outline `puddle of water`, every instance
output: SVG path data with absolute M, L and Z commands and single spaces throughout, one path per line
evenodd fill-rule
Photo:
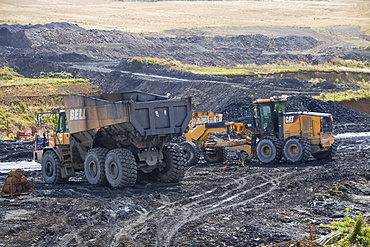
M 4 220 L 9 220 L 13 219 L 13 220 L 25 215 L 32 215 L 34 212 L 35 214 L 34 210 L 19 209 L 15 210 L 8 210 L 5 215 L 4 218 Z
M 1 162 L 0 165 L 0 172 L 4 173 L 8 173 L 10 170 L 19 168 L 24 170 L 25 171 L 37 170 L 41 170 L 41 164 L 38 163 L 33 161 L 30 162 L 26 161 L 20 161 L 18 162 Z

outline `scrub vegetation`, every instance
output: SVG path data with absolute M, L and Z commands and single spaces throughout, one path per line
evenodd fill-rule
M 75 79 L 71 74 L 65 73 L 50 73 L 42 74 L 36 78 L 26 78 L 21 75 L 9 67 L 0 68 L 0 139 L 11 139 L 15 137 L 18 131 L 22 131 L 28 133 L 35 131 L 35 121 L 34 117 L 36 112 L 43 112 L 55 108 L 63 108 L 63 95 L 76 93 L 83 94 L 96 94 L 100 92 L 92 83 L 85 79 Z
M 221 76 L 231 77 L 238 76 L 245 76 L 264 77 L 272 74 L 276 75 L 285 76 L 284 73 L 321 72 L 338 72 L 342 71 L 348 73 L 352 72 L 357 73 L 362 69 L 363 74 L 370 74 L 370 63 L 366 62 L 350 60 L 345 60 L 337 58 L 330 61 L 324 64 L 315 66 L 303 63 L 300 64 L 283 61 L 275 64 L 259 65 L 246 65 L 234 67 L 210 66 L 206 66 L 202 67 L 190 65 L 185 65 L 178 61 L 167 59 L 163 59 L 147 57 L 135 57 L 127 61 L 127 63 L 143 66 L 163 66 L 169 69 L 181 70 L 197 74 L 201 74 Z M 331 100 L 336 102 L 349 101 L 355 101 L 363 99 L 370 99 L 370 81 L 366 81 L 365 79 L 360 79 L 361 75 L 360 74 L 358 80 L 349 80 L 364 89 L 354 90 L 353 89 L 342 92 L 330 93 L 323 93 L 318 96 L 313 97 L 325 101 Z M 318 82 L 325 81 L 322 78 L 311 78 L 312 81 Z M 339 78 L 331 78 L 338 84 L 343 84 Z M 331 76 L 335 77 L 336 73 Z

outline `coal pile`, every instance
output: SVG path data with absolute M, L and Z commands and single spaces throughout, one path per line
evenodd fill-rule
M 307 224 L 325 225 L 345 217 L 345 208 L 351 208 L 351 215 L 370 215 L 368 204 L 370 173 L 369 160 L 370 156 L 369 139 L 361 135 L 341 140 L 337 156 L 331 161 L 310 161 L 296 166 L 284 163 L 264 165 L 255 162 L 242 166 L 237 162 L 214 164 L 201 163 L 188 169 L 184 180 L 177 184 L 167 184 L 142 181 L 131 188 L 117 189 L 89 184 L 81 171 L 66 184 L 45 184 L 40 170 L 26 175 L 35 181 L 35 193 L 12 199 L 0 197 L 1 213 L 0 237 L 4 246 L 24 246 L 25 241 L 33 246 L 213 246 L 259 246 L 269 244 L 276 246 L 316 246 L 307 242 Z M 224 65 L 252 63 L 263 64 L 284 60 L 323 61 L 337 52 L 346 52 L 346 49 L 329 49 L 330 55 L 317 56 L 309 55 L 306 49 L 313 49 L 320 44 L 316 39 L 285 35 L 271 40 L 263 35 L 247 35 L 232 37 L 202 37 L 179 35 L 175 38 L 145 38 L 114 31 L 85 30 L 75 25 L 62 23 L 35 26 L 5 25 L 0 26 L 0 65 L 18 66 L 18 72 L 25 75 L 57 70 L 73 72 L 76 77 L 89 78 L 108 93 L 126 90 L 141 90 L 154 93 L 179 97 L 192 96 L 199 110 L 221 112 L 228 118 L 243 116 L 249 111 L 253 99 L 286 94 L 295 95 L 288 99 L 288 110 L 305 110 L 331 113 L 341 131 L 350 131 L 349 125 L 364 130 L 368 124 L 369 116 L 343 107 L 333 102 L 324 102 L 304 96 L 341 89 L 339 85 L 284 78 L 266 78 L 252 79 L 203 76 L 155 68 L 150 71 L 144 68 L 124 67 L 108 72 L 99 68 L 94 70 L 71 65 L 74 61 L 91 63 L 102 60 L 117 62 L 135 56 L 149 56 L 175 59 L 183 63 Z M 32 144 L 22 150 L 16 142 L 13 147 L 6 144 L 0 146 L 1 162 L 32 153 Z M 327 235 L 330 231 L 317 226 L 317 236 Z M 276 245 L 284 240 L 286 244 Z M 294 51 L 303 51 L 300 55 Z
M 333 117 L 336 124 L 357 123 L 370 123 L 370 116 L 365 113 L 352 110 L 332 101 L 327 101 L 325 102 L 320 100 L 305 96 L 294 96 L 288 98 L 287 110 L 291 111 L 301 109 L 309 111 L 316 112 L 330 113 Z
M 0 142 L 0 162 L 7 162 L 22 161 L 26 160 L 27 161 L 31 161 L 33 157 L 32 158 L 33 145 L 33 141 L 16 142 L 12 141 L 10 142 Z
M 270 37 L 260 34 L 228 36 L 187 35 L 186 33 L 179 33 L 171 37 L 142 37 L 129 34 L 121 31 L 87 30 L 70 23 L 52 23 L 44 25 L 0 25 L 0 61 L 0 66 L 9 66 L 25 76 L 36 76 L 43 72 L 67 71 L 78 77 L 87 78 L 107 92 L 114 92 L 132 90 L 139 90 L 164 95 L 168 94 L 179 97 L 191 97 L 196 105 L 195 111 L 212 111 L 224 114 L 225 119 L 231 119 L 251 114 L 250 107 L 253 98 L 267 98 L 278 95 L 295 95 L 288 101 L 292 109 L 304 108 L 311 111 L 332 113 L 336 124 L 359 123 L 368 123 L 369 115 L 350 110 L 333 102 L 324 102 L 310 98 L 303 95 L 317 95 L 323 92 L 334 92 L 356 87 L 352 85 L 344 87 L 337 84 L 328 82 L 314 83 L 310 81 L 286 78 L 282 77 L 249 79 L 240 77 L 230 78 L 219 76 L 201 75 L 155 66 L 145 66 L 128 64 L 126 60 L 135 56 L 143 56 L 173 59 L 185 64 L 208 65 L 232 65 L 253 63 L 258 64 L 272 63 L 283 60 L 287 61 L 324 62 L 330 57 L 339 55 L 333 51 L 319 56 L 314 56 L 305 52 L 322 45 L 322 41 L 309 36 L 284 35 L 277 37 Z M 100 60 L 121 62 L 117 67 L 111 68 L 113 72 L 100 72 L 81 68 L 77 66 L 71 67 L 75 63 L 93 63 Z M 355 59 L 366 60 L 370 57 L 365 50 L 357 49 Z M 349 54 L 346 50 L 340 50 L 342 56 Z
M 120 31 L 88 30 L 82 28 L 75 24 L 69 23 L 53 22 L 53 23 L 42 25 L 39 24 L 35 25 L 8 25 L 6 24 L 0 25 L 0 45 L 21 48 L 29 47 L 34 48 L 41 46 L 60 45 L 96 44 L 109 43 L 124 43 L 129 34 Z
M 117 61 L 137 56 L 144 57 L 153 57 L 177 60 L 184 64 L 192 64 L 200 66 L 235 66 L 243 64 L 269 64 L 283 61 L 292 62 L 303 62 L 311 64 L 323 63 L 335 57 L 352 58 L 363 61 L 370 61 L 370 52 L 363 49 L 353 49 L 349 48 L 332 50 L 326 47 L 318 34 L 313 34 L 312 30 L 301 30 L 304 34 L 299 36 L 290 34 L 288 30 L 281 29 L 282 34 L 274 38 L 267 35 L 257 34 L 226 36 L 196 35 L 182 31 L 170 31 L 162 37 L 144 37 L 116 30 L 107 31 L 103 30 L 87 30 L 71 23 L 54 22 L 46 25 L 0 25 L 0 66 L 9 66 L 18 70 L 18 72 L 26 76 L 45 71 L 38 71 L 34 68 L 24 68 L 18 63 L 19 59 L 28 60 L 28 64 L 36 64 L 46 60 L 58 62 L 71 62 L 70 58 L 74 56 L 74 61 Z M 313 55 L 312 51 L 316 49 L 319 55 Z M 369 38 L 365 35 L 362 39 Z

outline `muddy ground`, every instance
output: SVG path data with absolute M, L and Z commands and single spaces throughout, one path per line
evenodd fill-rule
M 0 66 L 8 65 L 26 76 L 35 76 L 42 72 L 55 71 L 68 71 L 79 77 L 89 78 L 107 92 L 113 92 L 137 89 L 158 94 L 184 97 L 191 96 L 198 110 L 216 111 L 224 114 L 226 119 L 242 116 L 248 111 L 252 93 L 258 98 L 284 94 L 290 95 L 289 104 L 290 109 L 303 109 L 332 113 L 336 122 L 335 133 L 359 132 L 358 136 L 338 136 L 339 144 L 338 155 L 331 161 L 310 161 L 300 165 L 289 165 L 283 162 L 272 166 L 264 166 L 255 161 L 245 166 L 240 166 L 235 152 L 229 152 L 229 162 L 211 165 L 202 160 L 200 164 L 189 168 L 183 181 L 177 184 L 162 184 L 155 181 L 142 181 L 133 187 L 120 190 L 90 185 L 81 172 L 67 184 L 53 185 L 45 184 L 39 170 L 26 172 L 27 176 L 35 181 L 35 192 L 28 195 L 0 198 L 0 246 L 22 246 L 26 243 L 30 246 L 256 246 L 280 243 L 286 241 L 316 239 L 329 233 L 328 229 L 319 227 L 344 218 L 346 208 L 351 208 L 351 215 L 362 214 L 369 218 L 370 180 L 369 115 L 353 111 L 332 102 L 325 103 L 306 96 L 322 93 L 341 91 L 355 85 L 338 85 L 328 81 L 320 83 L 288 78 L 230 78 L 210 76 L 202 76 L 161 68 L 131 67 L 124 60 L 136 56 L 151 56 L 173 59 L 199 65 L 233 65 L 250 63 L 263 64 L 280 61 L 320 63 L 336 57 L 369 61 L 369 52 L 339 38 L 345 36 L 337 34 L 347 33 L 366 43 L 370 38 L 349 27 L 332 27 L 326 36 L 307 29 L 276 29 L 278 36 L 261 35 L 257 34 L 213 37 L 201 34 L 193 35 L 175 29 L 169 37 L 141 37 L 117 31 L 85 30 L 73 24 L 63 23 L 32 26 L 0 25 Z M 0 161 L 30 160 L 32 145 L 18 143 L 4 144 L 0 145 Z M 6 174 L 2 173 L 0 178 L 5 180 Z
M 142 181 L 133 187 L 120 190 L 89 185 L 82 172 L 67 184 L 51 185 L 44 183 L 40 171 L 29 171 L 25 174 L 35 181 L 35 192 L 28 195 L 0 198 L 1 205 L 0 218 L 1 216 L 0 233 L 2 246 L 24 246 L 25 241 L 30 246 L 258 246 L 296 240 L 300 241 L 322 237 L 329 233 L 328 229 L 320 226 L 329 224 L 336 220 L 343 220 L 346 208 L 350 208 L 352 215 L 361 214 L 370 218 L 370 211 L 368 205 L 370 198 L 370 149 L 369 134 L 362 133 L 356 137 L 338 136 L 340 142 L 338 154 L 333 161 L 310 161 L 300 165 L 289 165 L 283 162 L 275 165 L 267 166 L 254 162 L 243 167 L 238 163 L 235 153 L 229 151 L 229 163 L 209 165 L 204 162 L 189 168 L 183 181 L 176 184 L 164 184 L 152 181 Z

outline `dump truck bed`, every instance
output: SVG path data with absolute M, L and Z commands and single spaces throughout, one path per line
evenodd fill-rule
M 137 91 L 106 94 L 97 97 L 93 96 L 72 95 L 64 96 L 64 100 L 69 127 L 69 132 L 72 134 L 114 125 L 129 126 L 132 132 L 131 125 L 135 131 L 135 135 L 146 136 L 146 137 L 160 135 L 181 134 L 186 131 L 188 124 L 192 117 L 191 110 L 191 102 L 190 98 L 182 99 L 172 99 L 154 94 Z

